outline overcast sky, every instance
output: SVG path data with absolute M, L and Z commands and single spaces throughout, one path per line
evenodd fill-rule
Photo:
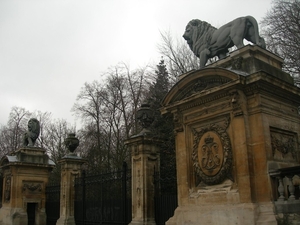
M 170 31 L 175 39 L 181 39 L 186 25 L 192 18 L 206 21 L 218 27 L 240 16 L 253 15 L 259 23 L 271 6 L 271 0 L 134 0 L 18 0 L 0 0 L 0 122 L 4 126 L 7 122 L 12 106 L 22 107 L 30 111 L 51 112 L 53 117 L 65 119 L 74 125 L 75 119 L 71 113 L 71 109 L 81 88 L 85 82 L 91 82 L 100 78 L 100 74 L 121 61 L 129 64 L 132 70 L 153 63 L 157 64 L 160 59 L 156 45 L 160 42 L 160 31 Z

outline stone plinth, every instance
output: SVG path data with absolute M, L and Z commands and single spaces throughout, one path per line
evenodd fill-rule
M 81 169 L 81 165 L 87 161 L 84 160 L 80 157 L 73 155 L 68 155 L 70 156 L 66 156 L 59 161 L 61 165 L 61 180 L 60 203 L 60 217 L 57 222 L 56 224 L 59 225 L 75 225 L 74 211 L 75 191 L 75 178 L 80 176 Z
M 132 172 L 132 220 L 130 224 L 139 225 L 155 225 L 154 196 L 154 172 L 155 170 L 159 171 L 159 145 L 161 144 L 161 140 L 153 138 L 145 133 L 140 134 L 129 139 L 125 142 L 129 148 L 131 152 Z
M 0 163 L 3 174 L 3 190 L 2 207 L 0 210 L 0 225 L 23 225 L 28 223 L 28 218 L 34 220 L 35 224 L 46 225 L 46 221 L 45 202 L 46 198 L 45 193 L 45 189 L 48 182 L 49 172 L 53 169 L 54 164 L 45 153 L 45 150 L 41 148 L 31 147 L 26 147 L 18 150 L 12 154 L 3 157 Z
M 199 220 L 204 224 L 250 224 L 277 224 L 273 204 L 273 192 L 269 174 L 270 170 L 299 165 L 299 149 L 298 145 L 300 126 L 298 107 L 300 103 L 300 90 L 293 85 L 293 79 L 287 74 L 281 71 L 282 59 L 265 50 L 255 46 L 247 46 L 230 54 L 230 56 L 205 68 L 182 75 L 178 83 L 174 85 L 163 101 L 162 113 L 173 113 L 176 135 L 176 148 L 178 195 L 178 206 L 173 217 L 167 223 L 168 225 L 191 224 L 199 224 Z

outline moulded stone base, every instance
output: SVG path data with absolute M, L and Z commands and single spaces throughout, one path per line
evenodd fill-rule
M 259 204 L 258 209 L 258 218 L 256 222 L 256 225 L 277 225 L 276 215 L 274 213 L 274 207 L 273 203 L 269 202 L 270 203 Z
M 28 223 L 28 219 L 27 214 L 22 208 L 20 208 L 2 207 L 0 210 L 0 225 L 23 225 Z M 46 222 L 45 224 L 42 225 L 46 225 Z
M 156 225 L 156 223 L 154 219 L 149 219 L 151 220 L 143 221 L 142 219 L 140 220 L 133 220 L 128 224 L 131 225 Z
M 57 221 L 56 225 L 74 225 L 76 224 L 75 221 L 74 217 L 63 217 L 61 216 Z
M 0 225 L 21 225 L 28 224 L 28 216 L 26 211 L 22 208 L 15 208 L 7 207 L 3 206 L 0 210 Z M 46 214 L 44 211 L 40 210 L 41 211 L 36 212 L 35 223 L 39 225 L 46 225 Z
M 176 209 L 174 216 L 169 219 L 166 223 L 166 225 L 181 225 L 185 224 L 194 225 L 199 225 L 199 223 L 207 225 L 233 225 L 231 224 L 240 225 L 244 225 L 267 224 L 277 224 L 274 214 L 271 207 L 271 211 L 264 208 L 265 212 L 260 212 L 260 208 L 256 204 L 248 203 L 241 204 L 224 204 L 220 205 L 214 204 L 207 204 L 199 206 L 193 205 L 181 206 Z M 259 218 L 268 223 L 257 223 Z

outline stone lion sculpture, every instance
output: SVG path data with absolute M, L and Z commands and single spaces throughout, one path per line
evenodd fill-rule
M 210 57 L 218 56 L 220 60 L 225 57 L 228 52 L 228 48 L 234 47 L 234 45 L 238 48 L 244 47 L 243 40 L 245 39 L 263 48 L 266 48 L 265 42 L 263 38 L 259 36 L 258 27 L 257 21 L 251 16 L 247 16 L 238 18 L 224 25 L 218 29 L 212 26 L 207 22 L 196 19 L 192 20 L 187 24 L 185 32 L 183 37 L 187 42 L 190 48 L 196 56 L 200 58 L 200 68 L 203 68 Z
M 40 124 L 38 120 L 34 118 L 31 118 L 28 122 L 28 132 L 27 130 L 24 134 L 23 143 L 24 146 L 30 146 L 30 147 L 34 146 L 35 143 L 37 138 L 38 138 L 40 131 Z

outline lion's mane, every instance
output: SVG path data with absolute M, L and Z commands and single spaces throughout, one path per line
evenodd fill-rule
M 24 146 L 33 146 L 40 133 L 40 124 L 38 120 L 34 118 L 31 118 L 28 123 L 28 132 L 27 130 L 24 134 L 23 143 Z
M 204 21 L 202 21 L 198 19 L 194 19 L 189 22 L 187 26 L 189 26 L 193 29 L 193 33 L 191 39 L 191 43 L 190 41 L 189 46 L 196 56 L 199 57 L 200 52 L 205 48 L 210 45 L 210 41 L 212 37 L 213 32 L 218 29 L 210 24 Z

